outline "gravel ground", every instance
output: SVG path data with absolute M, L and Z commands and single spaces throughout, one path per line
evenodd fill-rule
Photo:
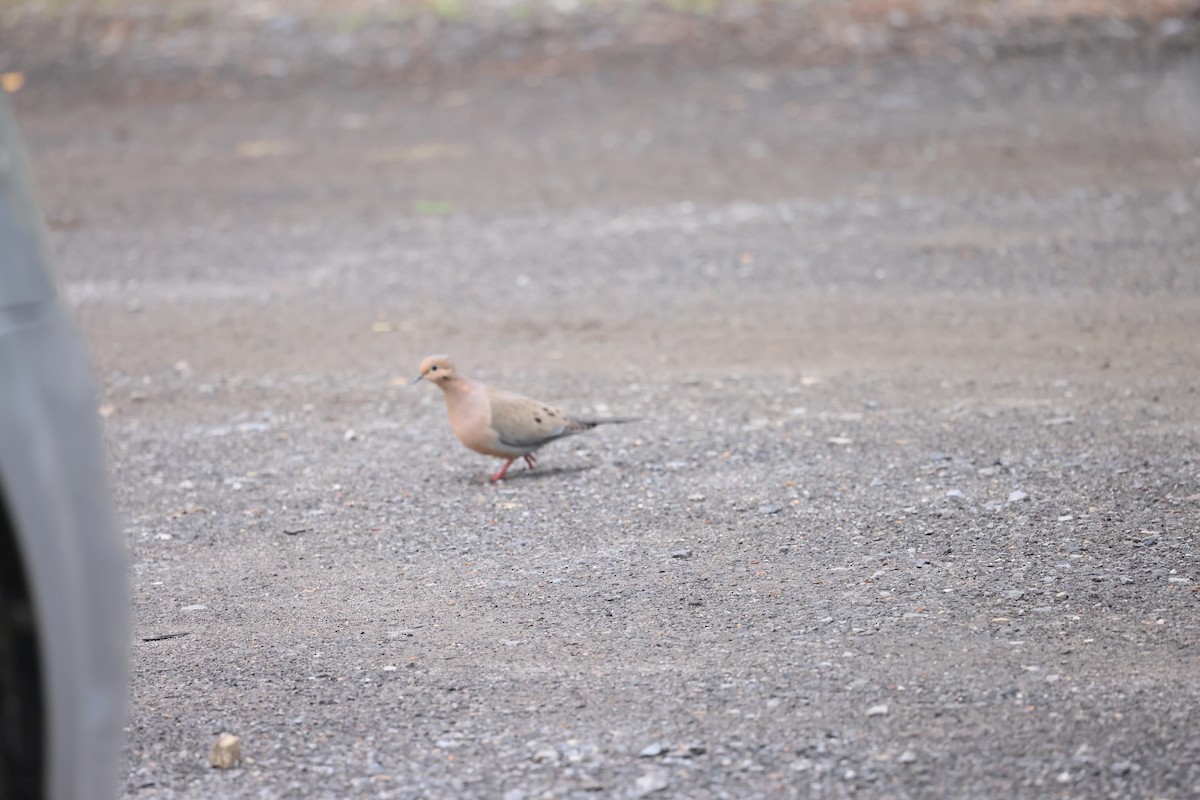
M 117 494 L 131 553 L 135 633 L 124 796 L 146 798 L 984 797 L 1193 797 L 1200 793 L 1197 524 L 1200 520 L 1200 97 L 1192 51 L 1134 51 L 1101 43 L 1085 49 L 982 61 L 899 55 L 830 65 L 724 61 L 667 69 L 640 62 L 561 74 L 370 81 L 347 88 L 284 78 L 226 93 L 111 99 L 55 83 L 14 96 L 36 161 L 63 281 L 98 361 Z M 422 356 L 441 350 L 474 376 L 581 411 L 645 417 L 547 447 L 538 470 L 490 485 L 492 463 L 453 442 L 436 389 L 405 385 Z M 214 771 L 207 751 L 222 730 L 242 736 L 242 766 Z

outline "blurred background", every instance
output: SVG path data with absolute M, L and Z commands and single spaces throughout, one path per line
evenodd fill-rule
M 558 301 L 586 290 L 622 319 L 671 303 L 700 312 L 729 289 L 776 298 L 784 292 L 838 289 L 984 290 L 1091 286 L 1192 289 L 1194 271 L 1173 259 L 1130 261 L 1102 243 L 1070 240 L 1090 253 L 1087 271 L 1062 252 L 1077 216 L 1109 213 L 1085 193 L 1132 181 L 1190 223 L 1190 188 L 1200 131 L 1197 3 L 1184 0 L 801 0 L 785 2 L 479 2 L 444 0 L 425 2 L 6 2 L 0 72 L 30 137 L 67 287 L 97 324 L 155 327 L 147 314 L 131 322 L 101 312 L 112 299 L 149 308 L 152 300 L 211 297 L 258 307 L 282 295 L 324 317 L 324 298 L 338 294 L 380 324 L 411 327 L 399 339 L 415 353 L 455 345 L 446 307 L 534 332 L 577 316 Z M 668 238 L 722 227 L 742 233 L 697 237 L 689 254 Z M 312 327 L 327 341 L 343 313 Z M 1027 199 L 1057 196 L 1063 201 L 1033 210 Z M 214 359 L 156 354 L 152 363 Z M 479 226 L 476 214 L 520 216 Z M 509 224 L 529 225 L 528 240 L 513 239 Z M 237 335 L 239 347 L 279 340 Z M 375 364 L 383 351 L 351 346 Z M 147 351 L 170 342 L 150 334 Z
M 415 80 L 485 74 L 548 78 L 633 58 L 669 65 L 757 60 L 777 64 L 814 64 L 901 54 L 988 59 L 1015 52 L 1039 52 L 1105 43 L 1177 49 L 1194 40 L 1196 6 L 1188 0 L 793 0 L 789 2 L 740 2 L 736 0 L 556 0 L 296 0 L 234 0 L 142 2 L 135 0 L 45 1 L 4 0 L 4 70 L 27 72 L 31 77 L 88 78 L 112 91 L 115 75 L 139 79 L 128 93 L 183 79 L 207 91 L 236 92 L 238 82 L 256 78 L 320 80 L 352 86 L 383 77 Z

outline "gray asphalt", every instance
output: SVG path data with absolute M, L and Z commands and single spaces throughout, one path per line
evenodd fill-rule
M 991 63 L 902 58 L 829 67 L 717 63 L 665 71 L 644 63 L 531 81 L 479 78 L 345 88 L 296 80 L 225 96 L 71 101 L 19 96 L 63 282 L 97 359 L 118 502 L 131 552 L 135 632 L 124 796 L 154 798 L 1011 797 L 1194 797 L 1200 794 L 1197 525 L 1200 521 L 1200 93 L 1194 56 L 1113 53 L 1102 47 L 1070 55 L 1010 56 Z M 469 374 L 577 411 L 645 417 L 547 447 L 537 470 L 491 486 L 493 463 L 456 445 L 433 387 L 405 385 L 423 355 L 448 351 Z M 242 736 L 243 765 L 227 772 L 210 768 L 206 753 L 222 730 Z

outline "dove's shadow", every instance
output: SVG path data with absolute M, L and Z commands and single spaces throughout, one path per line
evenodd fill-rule
M 528 481 L 537 481 L 569 475 L 582 473 L 594 469 L 596 465 L 577 465 L 545 468 L 540 466 L 536 470 L 523 469 L 511 471 L 502 481 L 491 482 L 487 476 L 469 478 L 469 483 L 477 484 L 502 485 Z

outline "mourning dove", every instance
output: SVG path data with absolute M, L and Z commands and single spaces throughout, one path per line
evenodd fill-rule
M 633 418 L 576 418 L 568 416 L 555 407 L 528 397 L 490 387 L 461 375 L 446 355 L 436 355 L 425 358 L 420 365 L 420 374 L 412 383 L 427 379 L 443 391 L 452 432 L 462 444 L 476 452 L 506 460 L 502 468 L 489 478 L 493 481 L 502 480 L 515 460 L 523 457 L 531 470 L 536 467 L 535 451 L 551 441 L 592 429 L 601 424 L 630 422 Z

